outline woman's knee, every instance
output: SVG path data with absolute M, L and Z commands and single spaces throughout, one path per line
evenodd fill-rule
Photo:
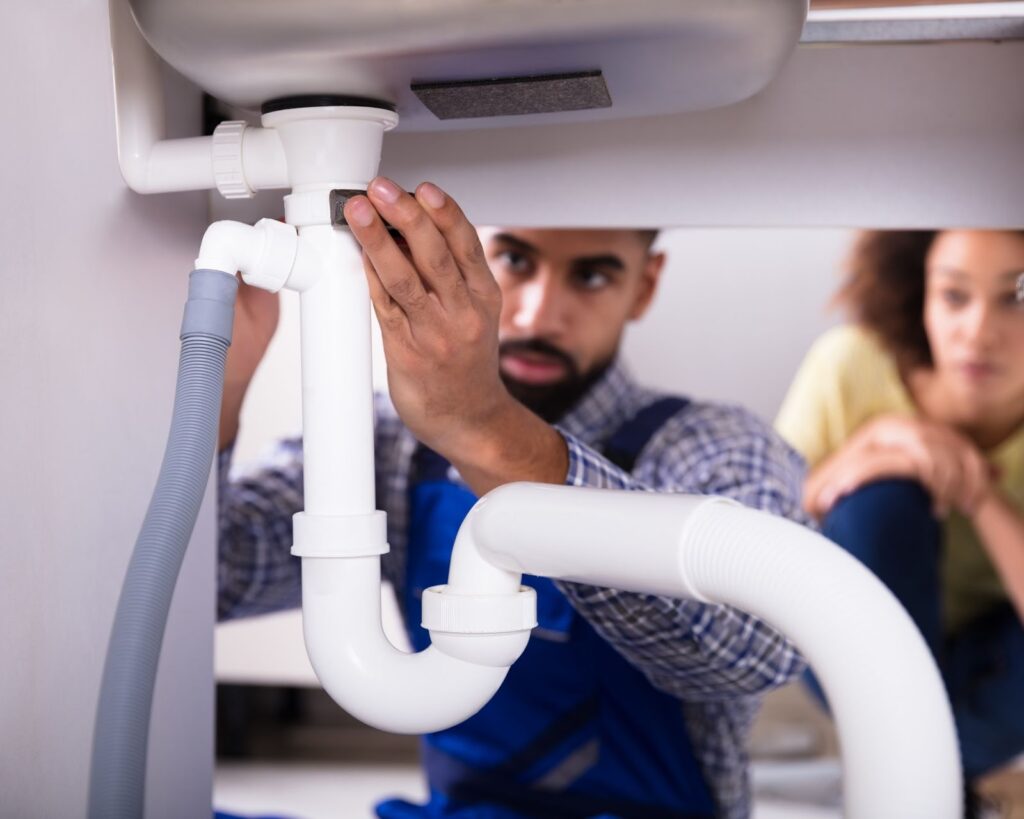
M 867 484 L 839 499 L 825 518 L 822 529 L 827 536 L 843 545 L 848 541 L 877 542 L 880 546 L 891 545 L 893 539 L 903 544 L 910 540 L 927 548 L 938 547 L 940 526 L 933 512 L 930 494 L 920 483 L 907 479 L 886 479 Z

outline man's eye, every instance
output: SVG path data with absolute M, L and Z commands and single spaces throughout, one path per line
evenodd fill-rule
M 506 250 L 497 254 L 497 260 L 508 270 L 515 273 L 526 273 L 530 268 L 530 259 L 524 254 L 511 250 Z
M 606 273 L 599 270 L 594 269 L 590 270 L 581 270 L 576 273 L 574 278 L 580 288 L 587 290 L 596 290 L 604 287 L 610 283 L 611 277 Z

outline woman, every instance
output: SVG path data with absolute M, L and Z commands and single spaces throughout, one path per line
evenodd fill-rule
M 804 487 L 804 507 L 822 522 L 824 533 L 870 567 L 906 606 L 940 662 L 956 719 L 968 782 L 1024 752 L 1024 329 L 1024 304 L 1016 299 L 1016 281 L 1024 271 L 1024 233 L 952 230 L 939 232 L 873 232 L 862 235 L 853 252 L 848 277 L 837 299 L 855 322 L 827 332 L 810 350 L 783 404 L 775 426 L 807 460 L 810 471 Z

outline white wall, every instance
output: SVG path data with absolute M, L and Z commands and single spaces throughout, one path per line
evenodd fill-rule
M 205 197 L 195 194 L 143 198 L 128 192 L 117 170 L 106 5 L 102 0 L 5 4 L 0 32 L 0 99 L 3 103 L 0 223 L 0 442 L 0 502 L 3 522 L 0 609 L 0 817 L 72 819 L 85 814 L 93 720 L 105 648 L 122 578 L 159 467 L 173 399 L 180 318 L 191 262 L 206 222 Z M 208 502 L 192 543 L 176 598 L 161 661 L 151 740 L 147 817 L 209 816 L 213 733 L 211 672 L 213 601 L 212 513 Z M 199 98 L 196 90 L 179 85 L 173 92 L 176 129 L 198 133 Z
M 658 295 L 648 314 L 629 328 L 624 345 L 624 356 L 641 382 L 698 397 L 743 404 L 769 421 L 773 419 L 789 383 L 813 338 L 843 317 L 825 309 L 840 280 L 839 270 L 855 232 L 843 229 L 682 229 L 666 231 L 660 244 L 669 256 Z

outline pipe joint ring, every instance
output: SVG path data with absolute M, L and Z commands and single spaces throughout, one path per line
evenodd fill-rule
M 258 221 L 255 227 L 263 237 L 262 250 L 254 264 L 241 271 L 243 279 L 247 284 L 272 292 L 277 292 L 284 286 L 290 275 L 297 255 L 298 239 L 295 228 L 287 224 L 274 220 L 265 218 Z
M 527 631 L 537 626 L 536 611 L 536 591 L 530 587 L 520 586 L 519 591 L 506 594 L 493 594 L 471 595 L 450 593 L 446 584 L 425 589 L 422 596 L 422 626 L 429 631 L 459 634 L 500 634 L 514 632 Z
M 378 556 L 388 553 L 389 547 L 386 537 L 386 514 L 379 510 L 367 514 L 339 516 L 315 515 L 299 512 L 293 516 L 293 546 L 290 554 L 301 557 L 329 558 L 333 557 L 342 558 Z

